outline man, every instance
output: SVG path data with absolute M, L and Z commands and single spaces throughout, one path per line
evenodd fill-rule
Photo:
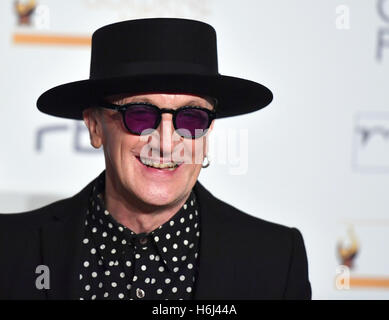
M 213 196 L 197 180 L 201 168 L 209 165 L 206 157 L 208 133 L 213 129 L 215 119 L 247 113 L 263 108 L 272 101 L 270 89 L 252 81 L 220 75 L 217 68 L 216 33 L 210 25 L 197 21 L 182 19 L 158 18 L 127 21 L 106 26 L 93 33 L 90 79 L 58 86 L 44 93 L 37 101 L 38 108 L 45 113 L 66 118 L 83 119 L 89 131 L 91 143 L 95 148 L 103 147 L 106 170 L 75 196 L 31 212 L 0 216 L 0 298 L 7 299 L 193 299 L 310 299 L 311 295 L 305 247 L 299 230 L 267 222 L 242 212 Z

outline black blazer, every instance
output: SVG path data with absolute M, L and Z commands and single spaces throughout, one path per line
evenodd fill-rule
M 298 230 L 265 221 L 246 214 L 216 198 L 197 181 L 194 188 L 200 205 L 201 221 L 199 272 L 194 293 L 195 299 L 311 299 L 311 289 L 309 280 L 306 253 L 302 236 Z M 76 195 L 30 212 L 0 215 L 0 299 L 79 299 L 76 295 L 79 276 L 77 271 L 80 257 L 84 222 L 88 201 L 93 181 Z M 35 273 L 38 265 L 47 265 L 50 270 L 50 289 L 38 290 L 35 285 L 36 278 L 40 275 Z

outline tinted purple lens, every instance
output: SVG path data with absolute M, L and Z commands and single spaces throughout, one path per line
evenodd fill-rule
M 199 137 L 203 135 L 205 130 L 208 129 L 209 119 L 208 113 L 204 110 L 198 109 L 192 108 L 194 109 L 183 109 L 178 112 L 176 118 L 176 129 L 179 134 L 185 137 Z
M 125 123 L 127 127 L 132 133 L 139 134 L 143 133 L 146 134 L 151 132 L 155 127 L 159 117 L 158 111 L 154 108 L 150 106 L 144 105 L 133 105 L 125 111 Z M 144 130 L 148 130 L 144 132 Z

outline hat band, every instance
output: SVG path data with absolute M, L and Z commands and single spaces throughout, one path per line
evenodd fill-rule
M 126 63 L 110 65 L 104 65 L 100 66 L 94 65 L 91 66 L 90 79 L 96 79 L 116 77 L 122 77 L 135 75 L 158 74 L 187 74 L 212 75 L 218 74 L 217 66 L 207 67 L 200 64 L 181 62 L 135 62 L 131 63 Z

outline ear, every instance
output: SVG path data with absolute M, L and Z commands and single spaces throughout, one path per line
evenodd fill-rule
M 95 108 L 88 108 L 83 111 L 83 119 L 85 124 L 88 129 L 90 137 L 90 141 L 92 146 L 97 149 L 101 147 L 103 139 L 102 132 L 102 127 L 101 120 L 102 122 L 102 117 L 99 113 Z

